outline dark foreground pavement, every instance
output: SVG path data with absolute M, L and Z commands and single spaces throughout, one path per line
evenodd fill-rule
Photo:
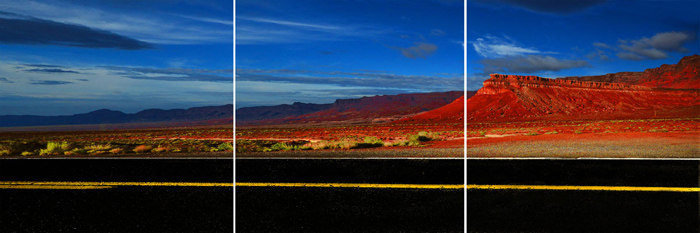
M 384 188 L 326 188 L 290 187 L 245 187 L 237 186 L 236 191 L 236 232 L 464 232 L 464 189 L 406 189 Z M 237 171 L 236 182 L 277 183 L 352 183 L 375 184 L 454 184 L 463 185 L 464 164 L 462 159 L 271 159 L 237 159 L 236 163 Z
M 467 189 L 467 227 L 469 232 L 700 232 L 699 192 L 602 191 L 538 190 L 512 190 Z M 640 160 L 471 160 L 467 161 L 467 184 L 472 185 L 553 185 L 600 186 L 675 187 L 698 187 L 700 161 Z
M 0 189 L 0 232 L 233 232 L 233 191 L 231 187 L 154 187 L 117 186 L 107 189 Z M 105 182 L 201 182 L 232 183 L 233 163 L 231 159 L 27 159 L 2 159 L 0 163 L 0 181 L 82 181 Z

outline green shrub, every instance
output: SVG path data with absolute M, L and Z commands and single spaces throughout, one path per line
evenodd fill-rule
M 20 154 L 23 156 L 31 156 L 35 154 L 33 152 L 25 151 Z
M 380 139 L 376 137 L 372 136 L 368 136 L 364 138 L 364 143 L 373 144 L 383 144 L 383 141 Z
M 47 148 L 45 149 L 40 149 L 40 151 L 39 155 L 56 155 L 65 154 L 62 152 L 64 152 L 63 148 L 69 148 L 70 144 L 67 142 L 48 142 L 47 144 Z
M 112 148 L 111 145 L 106 145 L 98 144 L 96 145 L 92 145 L 84 147 L 89 151 L 106 151 L 111 149 Z
M 277 151 L 282 150 L 287 151 L 291 150 L 291 146 L 285 143 L 277 143 L 273 145 L 269 148 L 273 151 Z
M 235 142 L 236 143 L 236 147 L 235 148 L 237 153 L 248 152 L 262 152 L 267 148 L 268 148 L 276 143 L 272 141 L 258 140 L 237 139 Z
M 536 132 L 530 132 L 525 135 L 529 136 L 535 136 L 540 135 Z
M 296 148 L 300 150 L 313 149 L 347 149 L 358 148 L 358 142 L 353 141 L 349 140 L 343 140 L 341 141 L 321 141 L 313 143 L 309 143 L 298 147 Z
M 151 152 L 157 153 L 164 152 L 170 150 L 170 148 L 166 146 L 163 146 L 159 145 L 158 147 L 152 149 Z
M 364 138 L 363 143 L 356 143 L 356 145 L 352 148 L 367 148 L 380 147 L 384 146 L 384 142 L 380 139 L 376 137 L 370 136 L 368 136 Z
M 219 149 L 217 150 L 224 151 L 233 151 L 234 149 L 233 145 L 230 143 L 227 142 L 225 143 L 220 144 L 217 148 Z
M 75 144 L 67 142 L 62 142 L 60 145 L 62 151 L 69 151 L 75 148 L 76 146 Z
M 6 150 L 0 150 L 0 156 L 3 156 L 10 155 L 10 150 L 4 149 Z
M 308 150 L 313 149 L 313 143 L 310 143 L 306 141 L 291 141 L 293 142 L 285 143 L 277 143 L 268 148 L 266 148 L 262 151 L 278 151 L 282 150 L 283 151 L 304 150 Z
M 83 154 L 87 154 L 88 150 L 83 148 L 74 148 L 74 149 L 70 151 L 74 154 L 79 154 L 77 155 Z
M 417 134 L 413 135 L 411 135 L 406 139 L 408 140 L 405 144 L 405 145 L 410 146 L 415 146 L 420 145 L 421 142 L 426 142 L 431 140 L 428 133 L 424 131 L 422 131 Z

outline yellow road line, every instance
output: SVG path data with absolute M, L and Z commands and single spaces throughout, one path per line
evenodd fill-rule
M 406 189 L 464 189 L 465 186 L 461 184 L 454 185 L 446 184 L 377 184 L 355 183 L 246 183 L 242 182 L 240 183 L 236 183 L 236 186 L 247 187 L 311 187 L 334 188 L 383 188 Z
M 700 187 L 646 187 L 624 186 L 577 186 L 555 185 L 471 185 L 467 184 L 467 189 L 492 189 L 501 190 L 505 189 L 526 190 L 567 190 L 590 191 L 640 191 L 663 192 L 700 192 Z
M 303 187 L 312 188 L 316 187 L 327 188 L 382 188 L 405 189 L 464 189 L 465 185 L 457 184 L 379 184 L 355 183 L 251 183 L 247 182 L 231 183 L 209 183 L 187 182 L 80 182 L 58 181 L 0 181 L 0 189 L 102 189 L 111 188 L 115 186 L 159 186 L 182 187 L 232 187 L 236 186 L 245 187 Z M 504 189 L 525 190 L 564 190 L 587 191 L 642 191 L 665 192 L 700 192 L 700 187 L 648 187 L 626 186 L 579 186 L 557 185 L 475 185 L 466 185 L 466 189 L 506 190 Z
M 182 182 L 79 182 L 57 181 L 0 181 L 0 189 L 81 189 L 110 188 L 116 186 L 176 186 L 181 187 L 185 186 L 190 187 L 233 187 L 234 183 L 204 183 Z M 235 186 L 248 187 L 317 187 L 340 188 L 383 188 L 406 189 L 464 189 L 465 186 L 460 184 L 456 185 L 446 184 L 376 184 L 354 183 L 254 183 L 242 182 L 234 184 Z
M 234 183 L 208 183 L 186 182 L 80 182 L 58 181 L 0 181 L 0 189 L 9 189 L 24 185 L 31 185 L 35 187 L 44 186 L 50 189 L 52 185 L 53 187 L 59 186 L 74 189 L 80 189 L 78 187 L 100 186 L 104 187 L 119 186 L 165 186 L 188 187 L 233 187 Z
M 0 185 L 0 189 L 108 189 L 113 187 L 111 186 L 83 186 L 63 185 Z

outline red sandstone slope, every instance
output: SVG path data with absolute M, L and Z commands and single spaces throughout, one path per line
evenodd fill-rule
M 467 100 L 467 115 L 469 121 L 496 121 L 550 119 L 600 119 L 643 118 L 667 116 L 681 116 L 696 117 L 700 106 L 700 90 L 683 90 L 659 89 L 642 86 L 619 83 L 586 82 L 570 80 L 541 78 L 536 76 L 524 76 L 492 74 L 490 79 L 484 81 L 484 87 L 479 90 L 476 95 Z
M 468 99 L 475 95 L 476 95 L 477 91 L 466 91 L 466 98 Z
M 262 125 L 285 124 L 320 123 L 327 123 L 344 121 L 359 122 L 383 122 L 397 119 L 405 115 L 418 113 L 435 109 L 447 105 L 464 94 L 460 91 L 453 91 L 449 92 L 422 93 L 391 95 L 386 95 L 370 97 L 364 97 L 357 99 L 338 99 L 328 109 L 298 116 L 292 116 L 279 119 L 270 119 L 247 122 L 236 122 L 240 125 Z
M 571 77 L 562 78 L 567 80 L 588 81 L 599 82 L 622 83 L 651 87 L 662 88 L 685 89 L 700 89 L 700 55 L 694 55 L 692 56 L 687 56 L 681 59 L 678 64 L 664 65 L 660 67 L 656 68 L 647 69 L 643 72 L 624 72 L 595 76 Z
M 464 96 L 462 96 L 451 103 L 442 107 L 426 112 L 419 114 L 409 118 L 403 119 L 393 123 L 463 123 L 464 115 Z

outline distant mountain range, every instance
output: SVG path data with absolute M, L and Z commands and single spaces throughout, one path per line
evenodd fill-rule
M 254 125 L 300 124 L 313 123 L 374 123 L 387 122 L 407 117 L 409 115 L 425 112 L 445 106 L 464 96 L 464 91 L 451 91 L 449 92 L 419 93 L 377 96 L 354 99 L 339 99 L 330 104 L 310 104 L 298 103 L 273 106 L 240 108 L 236 112 L 236 122 L 237 126 Z
M 229 105 L 217 106 L 196 107 L 187 109 L 173 109 L 169 110 L 155 109 L 144 110 L 133 114 L 129 114 L 118 111 L 103 109 L 87 113 L 61 116 L 46 116 L 24 115 L 8 115 L 0 116 L 0 127 L 35 126 L 64 125 L 106 124 L 123 123 L 162 122 L 202 121 L 207 120 L 229 119 L 233 117 L 233 104 L 227 104 Z

